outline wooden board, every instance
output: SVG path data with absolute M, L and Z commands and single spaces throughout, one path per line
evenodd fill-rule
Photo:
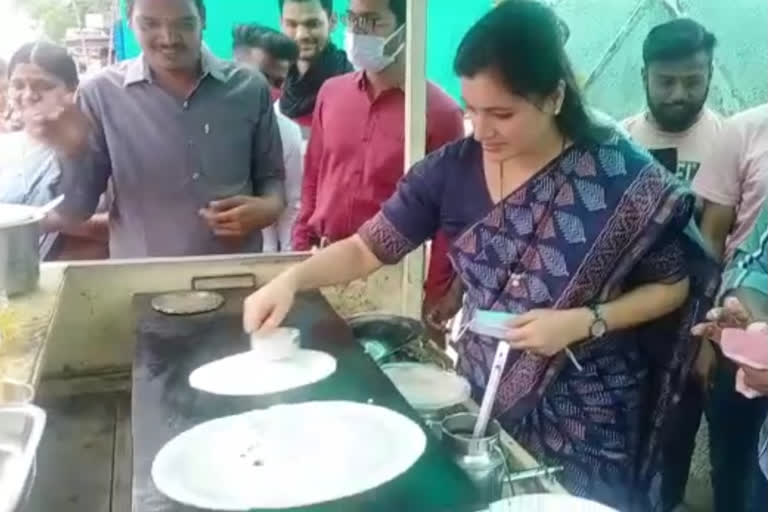
M 111 512 L 113 457 L 115 448 L 116 404 L 119 398 L 127 404 L 127 394 L 87 394 L 56 399 L 39 404 L 47 410 L 48 420 L 45 433 L 38 451 L 37 466 L 37 475 L 29 502 L 25 506 L 23 512 Z

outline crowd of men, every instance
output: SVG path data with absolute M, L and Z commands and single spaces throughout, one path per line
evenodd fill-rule
M 127 0 L 130 22 L 143 54 L 113 66 L 79 84 L 76 67 L 64 49 L 42 42 L 24 45 L 0 71 L 0 109 L 4 134 L 0 135 L 0 201 L 39 204 L 64 193 L 64 202 L 47 221 L 45 254 L 49 259 L 105 256 L 107 238 L 111 258 L 125 258 L 311 250 L 353 235 L 393 192 L 403 172 L 406 0 L 350 0 L 348 12 L 338 19 L 331 0 L 279 0 L 282 32 L 258 25 L 238 25 L 233 32 L 233 62 L 216 59 L 201 40 L 207 14 L 203 0 Z M 692 19 L 677 19 L 651 29 L 642 48 L 643 80 L 648 108 L 616 126 L 647 149 L 699 197 L 698 225 L 704 238 L 721 261 L 729 283 L 722 293 L 731 299 L 719 313 L 741 325 L 768 319 L 768 279 L 766 275 L 766 168 L 768 164 L 768 104 L 725 118 L 706 105 L 714 71 L 716 37 Z M 739 368 L 723 359 L 716 345 L 706 344 L 679 410 L 678 431 L 666 450 L 665 500 L 670 511 L 682 504 L 694 445 L 703 412 L 708 420 L 716 511 L 741 512 L 768 504 L 768 485 L 758 471 L 755 453 L 768 405 L 765 398 L 747 398 L 733 386 Z M 446 254 L 449 241 L 439 234 L 432 247 L 424 313 L 437 338 L 440 324 L 456 312 L 449 302 L 454 276 Z M 434 83 L 427 83 L 427 153 L 467 134 L 461 107 Z M 751 387 L 768 393 L 768 373 L 747 369 Z M 346 26 L 344 50 L 331 43 L 331 33 L 339 22 Z

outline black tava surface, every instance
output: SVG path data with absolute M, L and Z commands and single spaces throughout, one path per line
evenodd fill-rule
M 137 343 L 133 374 L 133 429 L 134 453 L 133 512 L 177 512 L 194 510 L 175 503 L 162 495 L 153 484 L 150 473 L 153 459 L 163 445 L 177 435 L 197 424 L 215 418 L 281 403 L 293 403 L 312 400 L 346 400 L 372 403 L 390 408 L 418 421 L 418 417 L 385 376 L 354 340 L 350 330 L 318 292 L 299 296 L 286 324 L 301 329 L 303 347 L 326 351 L 338 359 L 337 373 L 318 384 L 268 397 L 254 398 L 232 398 L 215 396 L 192 389 L 188 383 L 188 375 L 197 367 L 225 356 L 248 350 L 249 343 L 241 328 L 242 301 L 247 292 L 243 290 L 223 291 L 226 301 L 223 308 L 215 312 L 185 317 L 169 317 L 156 312 L 149 306 L 152 296 L 142 295 L 133 298 L 137 322 Z M 476 495 L 468 479 L 433 438 L 429 437 L 426 452 L 407 473 L 387 484 L 356 497 L 300 509 L 308 511 L 359 512 L 461 512 L 479 509 L 472 505 Z M 307 418 L 307 428 L 312 429 L 311 418 Z

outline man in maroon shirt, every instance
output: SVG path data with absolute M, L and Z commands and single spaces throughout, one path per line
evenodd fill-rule
M 348 14 L 343 18 L 347 26 L 346 45 L 348 58 L 359 71 L 328 80 L 319 92 L 306 156 L 301 208 L 294 232 L 293 245 L 296 250 L 306 250 L 353 235 L 361 225 L 378 211 L 382 202 L 389 198 L 403 174 L 405 97 L 403 90 L 405 79 L 405 0 L 350 0 Z M 456 103 L 436 85 L 427 83 L 427 152 L 432 151 L 464 135 L 462 111 Z M 437 264 L 444 267 L 445 251 L 433 251 L 430 266 Z

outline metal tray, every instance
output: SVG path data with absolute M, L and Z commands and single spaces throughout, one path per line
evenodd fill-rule
M 21 502 L 27 488 L 27 483 L 33 470 L 36 451 L 41 439 L 46 419 L 45 411 L 33 405 L 19 405 L 17 406 L 0 406 L 0 512 L 13 512 Z

